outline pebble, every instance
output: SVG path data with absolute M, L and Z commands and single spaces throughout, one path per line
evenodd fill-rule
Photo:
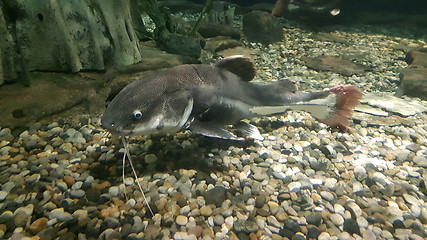
M 47 224 L 48 220 L 46 217 L 41 217 L 43 218 L 40 218 L 31 223 L 31 224 L 28 229 L 29 232 L 34 235 L 38 234 L 38 233 L 47 228 Z
M 154 154 L 149 154 L 144 157 L 145 163 L 150 164 L 152 164 L 156 162 L 157 160 L 157 156 Z
M 221 215 L 215 215 L 213 219 L 215 225 L 220 226 L 225 222 L 225 220 L 223 216 Z
M 330 192 L 326 191 L 321 191 L 320 194 L 322 198 L 329 202 L 333 201 L 335 199 L 334 195 Z
M 288 184 L 289 191 L 292 192 L 299 192 L 301 188 L 301 183 L 299 182 L 292 182 Z
M 204 206 L 200 208 L 200 214 L 203 216 L 207 217 L 211 215 L 212 214 L 212 210 L 211 207 L 207 206 Z
M 413 160 L 412 160 L 416 165 L 420 167 L 427 168 L 427 157 L 425 156 L 414 156 Z
M 110 193 L 108 194 L 112 194 L 110 195 L 114 197 L 118 196 L 119 192 L 119 187 L 117 186 L 114 186 L 110 187 L 108 192 Z
M 8 192 L 1 190 L 0 191 L 0 201 L 4 201 L 8 194 Z
M 56 219 L 63 222 L 66 222 L 73 219 L 72 215 L 70 213 L 64 212 L 64 209 L 62 208 L 58 208 L 53 210 L 48 214 L 50 220 L 51 219 Z
M 354 168 L 354 172 L 355 178 L 359 181 L 364 181 L 362 180 L 366 179 L 367 175 L 366 169 L 363 166 L 359 165 Z
M 182 215 L 178 215 L 176 218 L 176 223 L 181 226 L 183 226 L 187 224 L 188 223 L 188 219 L 187 217 Z
M 343 225 L 344 221 L 344 219 L 340 214 L 336 213 L 332 214 L 331 214 L 330 218 L 331 222 L 335 224 L 336 226 L 340 226 Z

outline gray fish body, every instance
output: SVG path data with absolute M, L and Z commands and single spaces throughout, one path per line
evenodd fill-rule
M 104 113 L 101 120 L 102 126 L 111 132 L 123 135 L 144 135 L 156 132 L 165 133 L 171 133 L 186 129 L 208 136 L 235 140 L 242 139 L 222 128 L 222 126 L 236 124 L 242 119 L 259 114 L 253 108 L 265 106 L 279 106 L 319 98 L 323 98 L 330 94 L 326 91 L 313 93 L 294 93 L 296 87 L 289 81 L 284 80 L 272 85 L 261 85 L 248 82 L 255 74 L 253 63 L 247 58 L 242 56 L 233 56 L 220 61 L 215 66 L 205 65 L 183 65 L 159 72 L 132 82 L 122 90 L 112 101 Z M 255 138 L 261 138 L 256 128 L 247 125 L 242 128 Z

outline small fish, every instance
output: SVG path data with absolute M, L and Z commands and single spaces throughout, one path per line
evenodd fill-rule
M 114 98 L 105 111 L 101 120 L 102 126 L 110 132 L 118 134 L 122 136 L 143 135 L 154 133 L 174 133 L 186 129 L 210 137 L 233 140 L 245 139 L 224 128 L 225 125 L 234 125 L 235 129 L 244 137 L 263 139 L 256 127 L 240 120 L 256 116 L 282 113 L 288 110 L 304 110 L 309 112 L 320 121 L 332 127 L 346 128 L 350 125 L 348 119 L 352 110 L 359 102 L 363 94 L 353 86 L 337 86 L 326 91 L 314 92 L 296 92 L 296 85 L 286 78 L 269 85 L 258 84 L 250 82 L 255 75 L 255 67 L 251 59 L 240 54 L 222 59 L 214 65 L 182 65 L 144 77 L 129 84 Z M 331 105 L 315 102 L 320 99 L 326 99 L 331 93 L 335 94 L 335 103 Z
M 319 13 L 324 12 L 328 12 L 332 16 L 336 16 L 340 14 L 341 10 L 336 7 L 340 5 L 341 0 L 277 0 L 273 9 L 271 13 L 275 16 L 280 17 L 289 17 L 291 12 L 302 10 L 313 13 L 317 12 Z

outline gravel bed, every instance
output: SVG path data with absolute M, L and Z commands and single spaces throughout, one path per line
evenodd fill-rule
M 35 125 L 24 131 L 0 128 L 0 238 L 28 239 L 65 239 L 329 239 L 427 239 L 426 181 L 427 177 L 427 125 L 416 122 L 411 125 L 372 127 L 365 122 L 354 123 L 345 133 L 329 129 L 304 112 L 290 112 L 285 115 L 250 119 L 251 123 L 259 127 L 265 141 L 239 143 L 210 139 L 184 132 L 173 135 L 132 137 L 129 147 L 141 185 L 154 212 L 151 216 L 135 183 L 130 167 L 126 165 L 122 179 L 122 158 L 124 150 L 117 138 L 112 137 L 95 124 L 71 126 L 65 122 L 54 122 L 49 125 Z M 352 44 L 314 40 L 309 31 L 294 27 L 286 28 L 285 41 L 264 47 L 247 43 L 247 47 L 259 49 L 261 54 L 254 59 L 259 69 L 258 81 L 269 81 L 285 77 L 297 80 L 301 90 L 323 89 L 340 84 L 353 84 L 368 92 L 382 91 L 394 92 L 399 72 L 407 64 L 396 59 L 403 56 L 403 51 L 394 46 L 401 45 L 419 44 L 420 40 L 371 33 L 362 28 L 344 27 L 335 33 Z M 302 56 L 353 54 L 363 52 L 361 63 L 371 66 L 372 70 L 360 76 L 345 77 L 331 72 L 320 72 L 306 68 L 300 60 Z M 425 114 L 419 114 L 419 119 L 426 119 Z

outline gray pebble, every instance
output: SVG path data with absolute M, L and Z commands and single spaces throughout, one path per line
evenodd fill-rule
M 367 177 L 367 173 L 365 168 L 363 166 L 359 165 L 354 168 L 354 173 L 355 177 L 358 181 L 362 181 Z
M 218 226 L 221 226 L 224 222 L 225 221 L 223 216 L 221 215 L 215 215 L 213 219 L 214 224 Z
M 361 217 L 357 217 L 356 221 L 357 221 L 359 227 L 362 228 L 368 228 L 369 223 L 368 222 L 363 216 L 359 216 Z
M 190 235 L 186 232 L 176 232 L 174 235 L 174 240 L 197 240 L 197 237 L 195 235 L 191 234 Z
M 17 185 L 14 182 L 10 181 L 5 183 L 1 186 L 1 188 L 2 190 L 9 193 L 11 189 L 15 187 Z
M 254 180 L 256 180 L 261 182 L 266 179 L 268 178 L 267 174 L 261 173 L 255 173 L 253 176 Z
M 282 224 L 273 216 L 268 216 L 267 218 L 267 222 L 268 224 L 277 228 L 281 228 L 282 226 Z
M 9 154 L 9 151 L 13 148 L 9 146 L 5 146 L 1 148 L 0 149 L 0 155 L 5 156 Z
M 1 190 L 0 191 L 0 201 L 4 201 L 8 194 L 8 192 Z
M 299 192 L 301 188 L 301 183 L 299 182 L 292 182 L 288 184 L 289 191 L 292 192 Z
M 57 219 L 59 221 L 65 222 L 73 219 L 72 215 L 70 213 L 64 212 L 64 209 L 62 208 L 58 208 L 53 210 L 48 214 L 49 219 Z
M 85 195 L 86 194 L 84 190 L 78 189 L 76 190 L 71 190 L 70 192 L 70 196 L 73 198 L 83 198 Z
M 331 214 L 330 218 L 331 222 L 335 224 L 336 226 L 340 226 L 344 223 L 344 219 L 340 214 L 336 213 L 332 214 Z
M 71 188 L 73 190 L 77 190 L 81 188 L 83 184 L 83 182 L 79 181 L 78 181 L 74 183 Z
M 114 197 L 118 196 L 119 192 L 119 187 L 117 186 L 113 186 L 109 188 L 109 194 L 112 194 L 110 195 Z
M 349 209 L 354 213 L 356 217 L 358 217 L 362 215 L 362 211 L 360 207 L 354 202 L 351 202 L 346 205 L 346 209 Z
M 324 199 L 329 202 L 333 201 L 335 199 L 334 195 L 330 192 L 326 191 L 321 191 L 320 194 L 322 197 Z
M 337 180 L 334 178 L 326 178 L 325 183 L 325 187 L 330 190 L 333 191 L 335 191 L 337 187 Z
M 413 161 L 417 166 L 426 168 L 427 166 L 427 157 L 425 156 L 414 156 Z
M 413 205 L 420 206 L 421 206 L 421 204 L 419 200 L 415 197 L 406 193 L 404 194 L 403 195 L 403 196 L 406 202 Z

